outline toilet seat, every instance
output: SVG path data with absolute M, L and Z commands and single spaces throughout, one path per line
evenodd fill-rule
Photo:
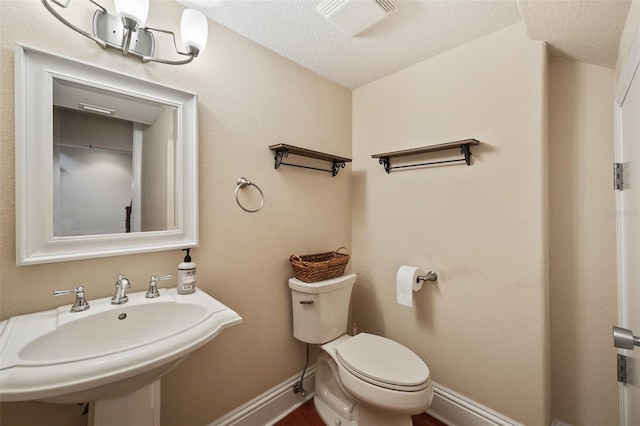
M 392 340 L 379 336 L 366 333 L 361 333 L 343 342 L 336 346 L 337 359 L 347 371 L 360 379 L 376 386 L 399 391 L 416 392 L 427 388 L 430 384 L 430 373 L 427 366 L 414 352 L 402 345 Z

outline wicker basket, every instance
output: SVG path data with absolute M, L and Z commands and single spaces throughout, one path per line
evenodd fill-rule
M 298 255 L 291 255 L 289 259 L 294 273 L 295 278 L 305 282 L 311 283 L 338 277 L 343 275 L 346 266 L 350 258 L 347 247 L 339 247 L 336 251 L 325 253 L 298 256 Z M 346 251 L 346 253 L 339 253 L 340 249 Z

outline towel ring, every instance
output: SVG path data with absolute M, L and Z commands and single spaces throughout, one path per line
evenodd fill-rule
M 259 212 L 257 211 L 261 210 L 264 204 L 264 195 L 260 188 L 256 185 L 244 177 L 240 177 L 237 181 L 237 186 L 235 190 L 235 197 L 236 201 L 240 208 L 247 212 L 252 213 Z M 256 209 L 248 209 L 241 204 L 238 197 L 239 189 L 246 187 L 247 186 L 252 186 L 256 188 L 260 194 L 261 200 L 260 206 Z

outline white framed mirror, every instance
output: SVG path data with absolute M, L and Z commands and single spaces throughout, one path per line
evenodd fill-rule
M 198 245 L 197 95 L 111 70 L 72 60 L 18 44 L 15 51 L 16 163 L 16 264 L 25 265 L 194 247 Z

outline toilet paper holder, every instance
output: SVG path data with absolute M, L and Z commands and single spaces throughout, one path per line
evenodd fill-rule
M 417 284 L 421 281 L 435 281 L 439 278 L 438 277 L 437 273 L 434 271 L 428 271 L 426 275 L 418 276 L 416 279 Z

